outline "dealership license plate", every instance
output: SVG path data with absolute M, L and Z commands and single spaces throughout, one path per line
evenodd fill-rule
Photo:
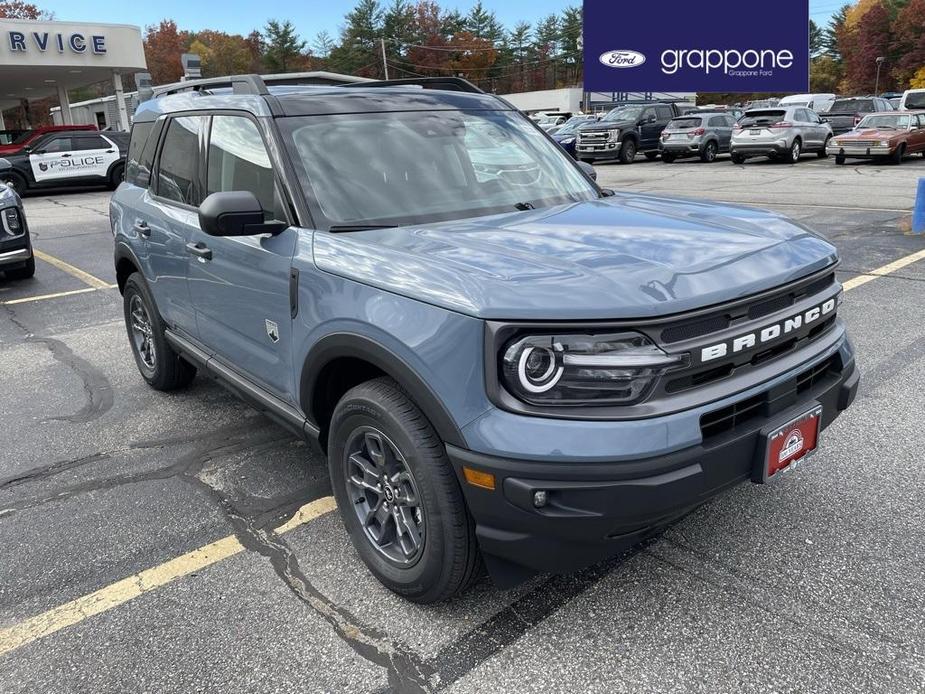
M 815 452 L 818 445 L 822 407 L 816 404 L 813 408 L 790 420 L 785 424 L 767 431 L 764 436 L 764 456 L 757 461 L 752 480 L 757 483 L 765 483 L 781 473 L 788 471 L 803 461 Z
M 759 135 L 761 134 L 761 130 L 759 129 L 750 129 L 749 132 L 750 135 Z

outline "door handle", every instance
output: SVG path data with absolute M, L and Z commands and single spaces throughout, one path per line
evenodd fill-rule
M 187 243 L 186 248 L 187 252 L 198 257 L 202 262 L 207 261 L 212 259 L 212 250 L 207 247 L 204 243 L 200 242 L 198 243 Z
M 149 238 L 151 234 L 151 230 L 149 226 L 146 222 L 139 220 L 134 223 L 133 228 L 141 237 L 145 238 Z
M 72 155 L 68 153 L 64 153 L 60 155 L 62 156 L 60 157 L 64 158 L 68 158 L 72 156 Z
M 106 153 L 113 153 L 116 151 L 112 149 L 109 149 L 104 152 Z

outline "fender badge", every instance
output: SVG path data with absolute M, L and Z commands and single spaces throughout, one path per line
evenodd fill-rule
M 266 331 L 269 338 L 273 343 L 277 343 L 279 340 L 279 332 L 277 323 L 268 319 L 265 320 Z

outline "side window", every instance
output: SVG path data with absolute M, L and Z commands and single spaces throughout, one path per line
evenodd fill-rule
M 641 119 L 644 123 L 645 122 L 650 119 L 655 117 L 655 110 L 651 108 L 647 108 L 643 113 Z
M 73 150 L 86 150 L 107 149 L 111 148 L 109 143 L 99 136 L 93 135 L 80 135 L 72 138 Z
M 671 108 L 667 106 L 661 105 L 663 106 L 657 106 L 656 108 L 658 115 L 659 120 L 669 120 L 673 117 L 673 113 Z
M 167 199 L 195 206 L 201 201 L 198 182 L 199 170 L 199 138 L 204 117 L 196 116 L 174 118 L 169 121 L 161 150 L 158 166 L 157 194 Z
M 146 177 L 143 181 L 142 173 L 150 174 L 150 159 L 145 167 L 142 163 L 142 157 L 154 127 L 154 122 L 137 122 L 132 125 L 131 136 L 127 156 L 125 180 L 129 183 L 143 187 L 147 187 L 148 181 Z M 153 159 L 153 146 L 150 153 Z
M 208 152 L 207 195 L 216 192 L 239 191 L 249 191 L 256 195 L 269 219 L 276 216 L 275 180 L 271 161 L 257 125 L 247 117 L 217 115 L 213 117 Z
M 718 127 L 722 128 L 727 126 L 727 122 L 725 116 L 715 116 L 710 118 L 709 125 L 711 127 Z
M 43 151 L 47 153 L 54 153 L 71 151 L 73 149 L 71 137 L 55 137 L 36 147 L 36 151 Z

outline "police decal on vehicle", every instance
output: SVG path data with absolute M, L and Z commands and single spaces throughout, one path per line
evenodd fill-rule
M 111 140 L 102 135 L 92 134 L 93 139 L 101 140 L 100 146 L 90 149 L 73 149 L 54 151 L 55 140 L 49 143 L 50 150 L 39 150 L 29 154 L 29 162 L 35 182 L 90 176 L 105 177 L 111 164 L 120 159 L 119 147 Z

